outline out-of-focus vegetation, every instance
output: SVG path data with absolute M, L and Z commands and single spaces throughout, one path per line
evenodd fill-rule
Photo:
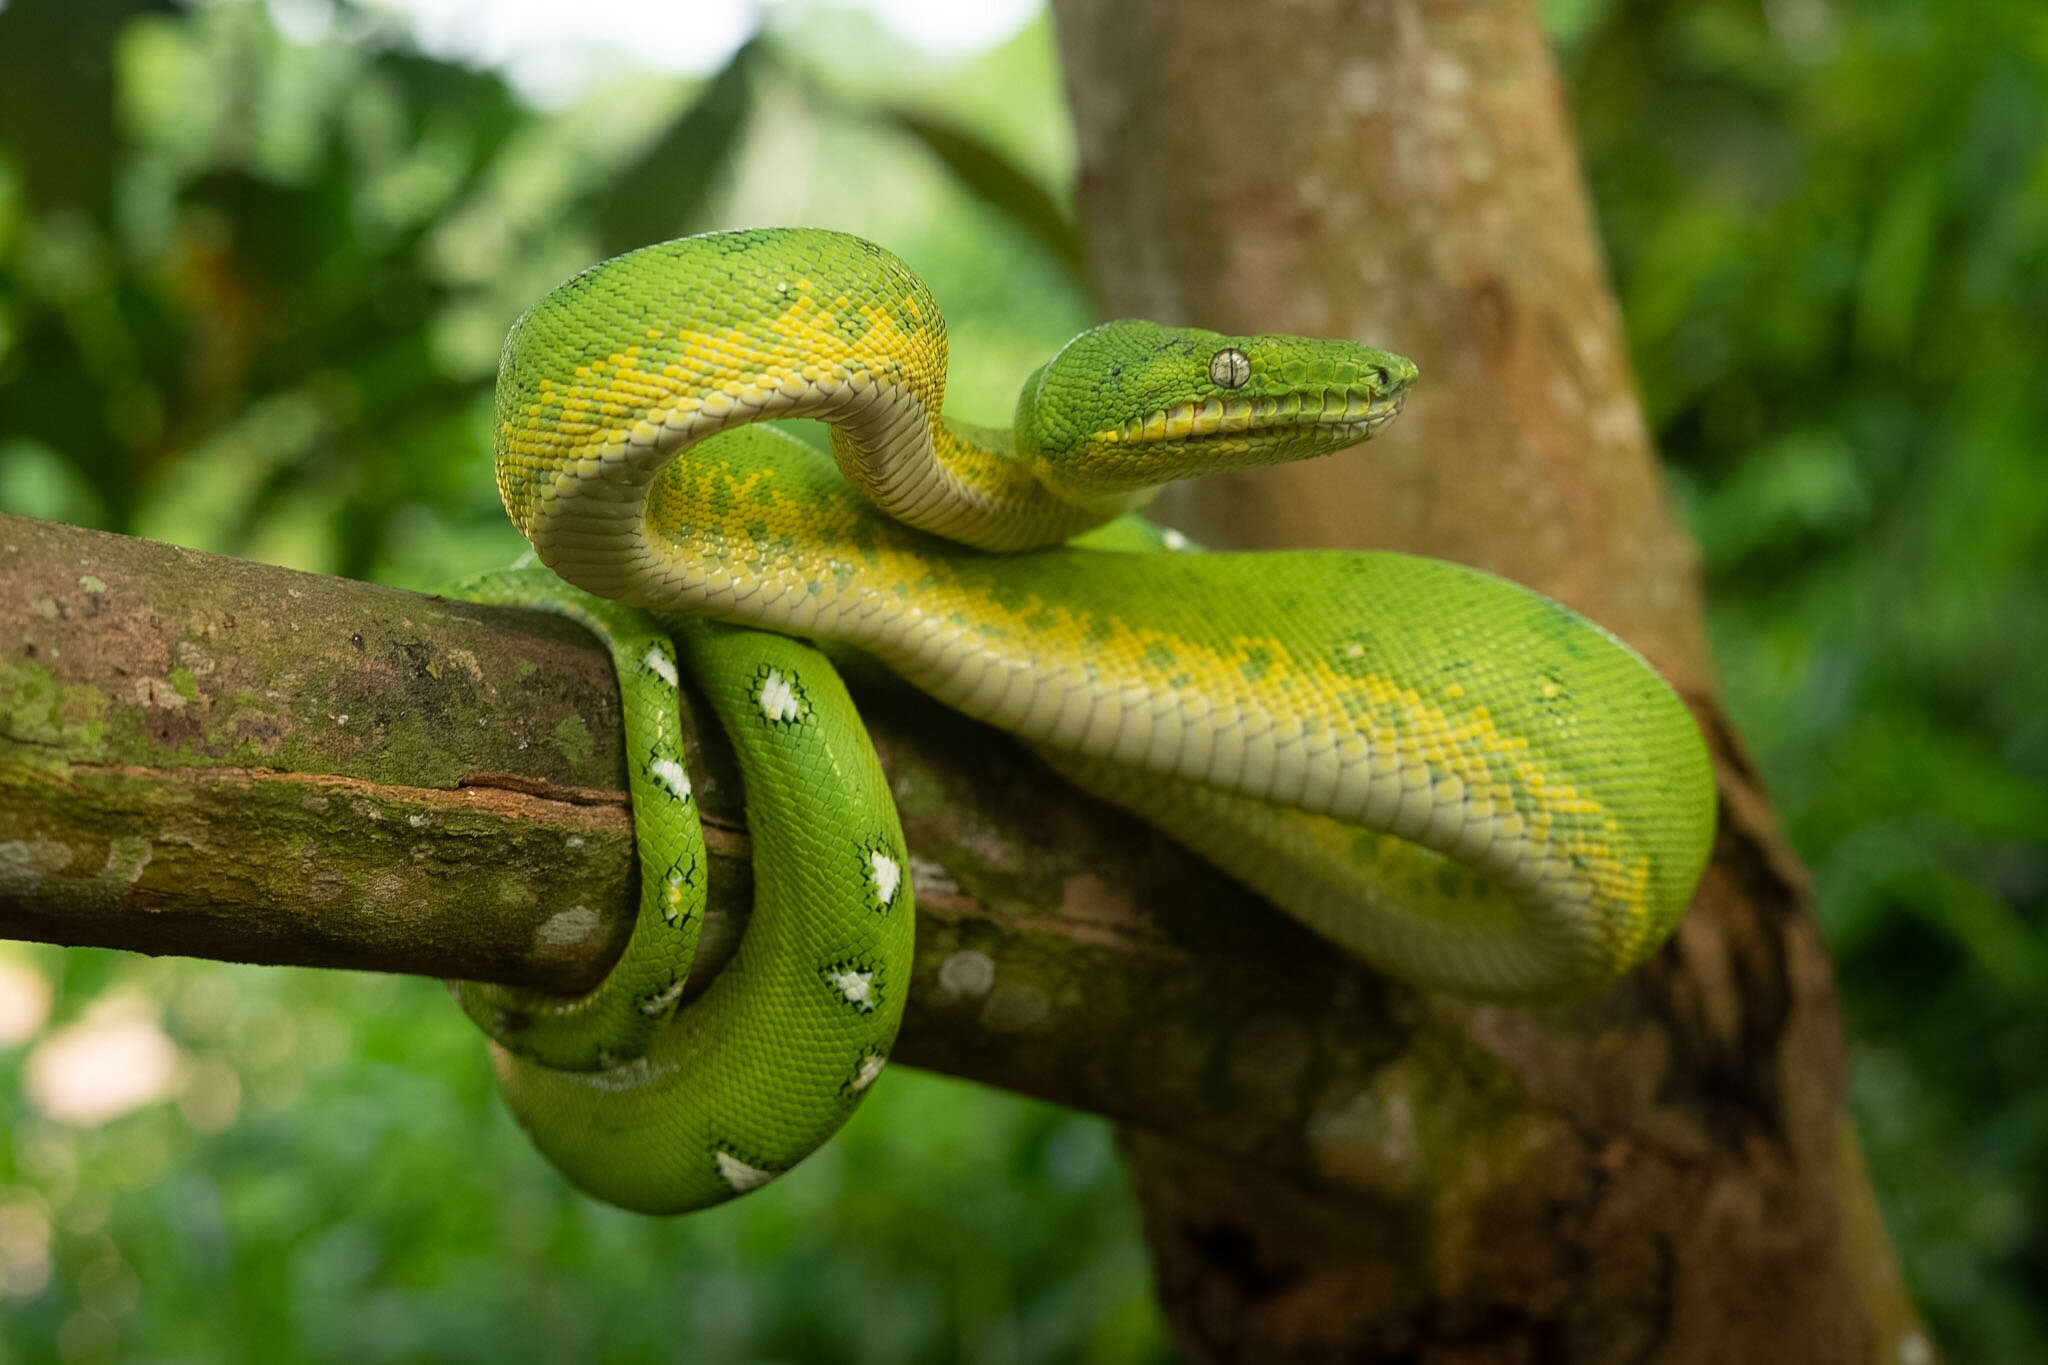
M 1714 651 L 1727 702 L 1765 775 L 1792 842 L 1808 864 L 1849 1014 L 1854 1109 L 1911 1286 L 1955 1360 L 2048 1360 L 2048 400 L 2048 8 L 2036 0 L 1696 3 L 1615 3 L 1576 7 L 1564 37 L 1586 159 L 1650 415 L 1704 554 Z
M 2035 1 L 1549 0 L 1646 399 L 1707 564 L 1715 647 L 1728 697 L 1815 882 L 1851 1012 L 1855 1108 L 1913 1287 L 1955 1360 L 2048 1359 L 2048 1090 L 2033 1083 L 2048 1052 L 2048 607 L 2048 12 Z M 287 40 L 263 6 L 235 0 L 15 0 L 0 4 L 0 507 L 417 587 L 516 553 L 488 475 L 486 402 L 499 337 L 521 306 L 603 252 L 677 232 L 743 222 L 818 222 L 885 240 L 934 283 L 955 341 L 955 412 L 1004 421 L 1016 381 L 1090 314 L 1064 185 L 1072 164 L 1050 40 L 1042 26 L 969 63 L 938 68 L 847 15 L 805 11 L 695 86 L 628 72 L 566 109 L 535 111 L 495 76 L 424 57 L 359 10 L 298 1 Z M 933 1078 L 894 1072 L 839 1141 L 769 1193 L 687 1221 L 643 1221 L 580 1201 L 529 1152 L 494 1100 L 479 1040 L 433 984 L 16 949 L 0 963 L 0 1361 L 236 1358 L 1142 1361 L 1165 1353 L 1125 1192 L 1101 1124 Z

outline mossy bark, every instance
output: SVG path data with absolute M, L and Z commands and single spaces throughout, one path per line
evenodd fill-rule
M 1348 456 L 1181 485 L 1159 507 L 1208 544 L 1388 546 L 1476 564 L 1551 593 L 1637 646 L 1690 700 L 1717 753 L 1723 830 L 1695 906 L 1671 947 L 1605 999 L 1573 1010 L 1530 1014 L 1397 994 L 1404 1035 L 1309 1114 L 1318 1188 L 1152 1133 L 1128 1137 L 1167 1313 L 1188 1356 L 1203 1361 L 1932 1361 L 1935 1355 L 1906 1300 L 1843 1109 L 1843 1048 L 1838 1004 L 1799 870 L 1714 699 L 1690 544 L 1664 500 L 1571 142 L 1560 84 L 1532 5 L 1398 0 L 1297 0 L 1279 12 L 1233 0 L 1054 0 L 1081 157 L 1081 210 L 1107 311 L 1237 331 L 1349 336 L 1413 356 L 1423 376 L 1400 421 L 1367 449 Z

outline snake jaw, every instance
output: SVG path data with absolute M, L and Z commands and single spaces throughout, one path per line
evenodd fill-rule
M 1399 414 L 1406 400 L 1406 383 L 1370 394 L 1330 392 L 1255 399 L 1219 398 L 1183 402 L 1099 431 L 1088 438 L 1098 476 L 1114 471 L 1133 487 L 1239 468 L 1309 459 L 1364 443 L 1382 432 Z M 1073 483 L 1062 468 L 1041 474 L 1049 483 Z
M 1095 433 L 1093 440 L 1110 445 L 1195 441 L 1218 437 L 1239 436 L 1251 441 L 1268 434 L 1324 432 L 1336 435 L 1356 434 L 1360 439 L 1375 434 L 1398 414 L 1406 398 L 1404 389 L 1382 394 L 1326 393 L 1315 396 L 1316 408 L 1308 407 L 1308 396 L 1252 400 L 1210 398 L 1179 403 Z

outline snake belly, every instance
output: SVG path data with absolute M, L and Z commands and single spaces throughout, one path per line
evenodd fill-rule
M 512 517 L 548 567 L 582 591 L 653 612 L 626 617 L 560 585 L 536 585 L 534 595 L 606 632 L 628 698 L 629 742 L 645 770 L 657 737 L 630 731 L 636 696 L 667 686 L 644 663 L 646 633 L 672 632 L 736 745 L 755 834 L 756 912 L 738 955 L 703 998 L 674 1013 L 663 877 L 679 855 L 641 808 L 675 814 L 666 793 L 635 781 L 643 909 L 625 958 L 595 994 L 605 1000 L 549 1004 L 464 988 L 465 1005 L 501 1043 L 499 1076 L 515 1112 L 542 1147 L 584 1189 L 629 1207 L 666 1212 L 700 1206 L 761 1185 L 829 1135 L 876 1076 L 902 1010 L 912 927 L 906 861 L 885 783 L 847 699 L 821 655 L 786 636 L 852 645 L 937 699 L 1030 743 L 1071 780 L 1127 806 L 1347 950 L 1404 980 L 1477 998 L 1543 1002 L 1600 988 L 1650 953 L 1684 910 L 1713 831 L 1714 789 L 1707 749 L 1684 704 L 1634 652 L 1592 622 L 1527 589 L 1456 564 L 1380 552 L 1288 551 L 1230 555 L 1181 551 L 1172 536 L 1126 514 L 1178 476 L 1311 457 L 1369 440 L 1397 411 L 1414 366 L 1398 356 L 1343 342 L 1115 322 L 1082 333 L 1026 382 L 1008 431 L 971 428 L 943 417 L 946 341 L 936 301 L 896 258 L 855 237 L 804 228 L 711 234 L 636 251 L 582 273 L 524 315 L 508 338 L 496 401 L 498 485 Z M 814 418 L 832 424 L 830 458 L 761 419 Z M 827 793 L 819 763 L 848 779 Z

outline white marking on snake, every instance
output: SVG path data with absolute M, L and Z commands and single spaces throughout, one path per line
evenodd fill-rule
M 869 1008 L 873 1008 L 872 989 L 874 973 L 855 969 L 839 973 L 826 973 L 826 979 L 840 991 L 848 1003 Z
M 736 1193 L 744 1193 L 760 1187 L 773 1180 L 778 1173 L 757 1168 L 743 1162 L 721 1149 L 714 1149 L 714 1155 L 719 1174 Z
M 685 984 L 684 980 L 677 980 L 660 992 L 642 1002 L 639 1007 L 644 1014 L 651 1016 L 659 1015 L 674 1005 L 681 995 Z
M 870 851 L 869 856 L 872 877 L 879 903 L 883 907 L 891 906 L 901 883 L 902 871 L 900 866 L 894 859 L 879 851 Z
M 676 667 L 672 659 L 657 644 L 650 646 L 643 660 L 646 666 L 663 680 L 668 687 L 676 687 L 679 681 Z
M 1180 532 L 1171 528 L 1164 528 L 1161 532 L 1161 541 L 1165 548 L 1171 551 L 1178 551 L 1185 550 L 1189 543 L 1187 537 Z
M 656 1068 L 646 1057 L 639 1057 L 595 1071 L 563 1073 L 577 1084 L 590 1089 L 608 1092 L 623 1092 L 641 1089 L 655 1083 L 674 1070 L 673 1063 Z
M 851 1085 L 856 1092 L 864 1092 L 880 1075 L 886 1064 L 886 1057 L 880 1053 L 872 1053 L 863 1058 Z
M 678 801 L 688 800 L 693 792 L 686 770 L 676 760 L 663 758 L 650 763 L 650 772 L 654 779 Z
M 801 703 L 792 685 L 779 671 L 771 670 L 763 681 L 757 696 L 757 702 L 765 717 L 771 721 L 792 722 L 798 719 L 801 713 Z

